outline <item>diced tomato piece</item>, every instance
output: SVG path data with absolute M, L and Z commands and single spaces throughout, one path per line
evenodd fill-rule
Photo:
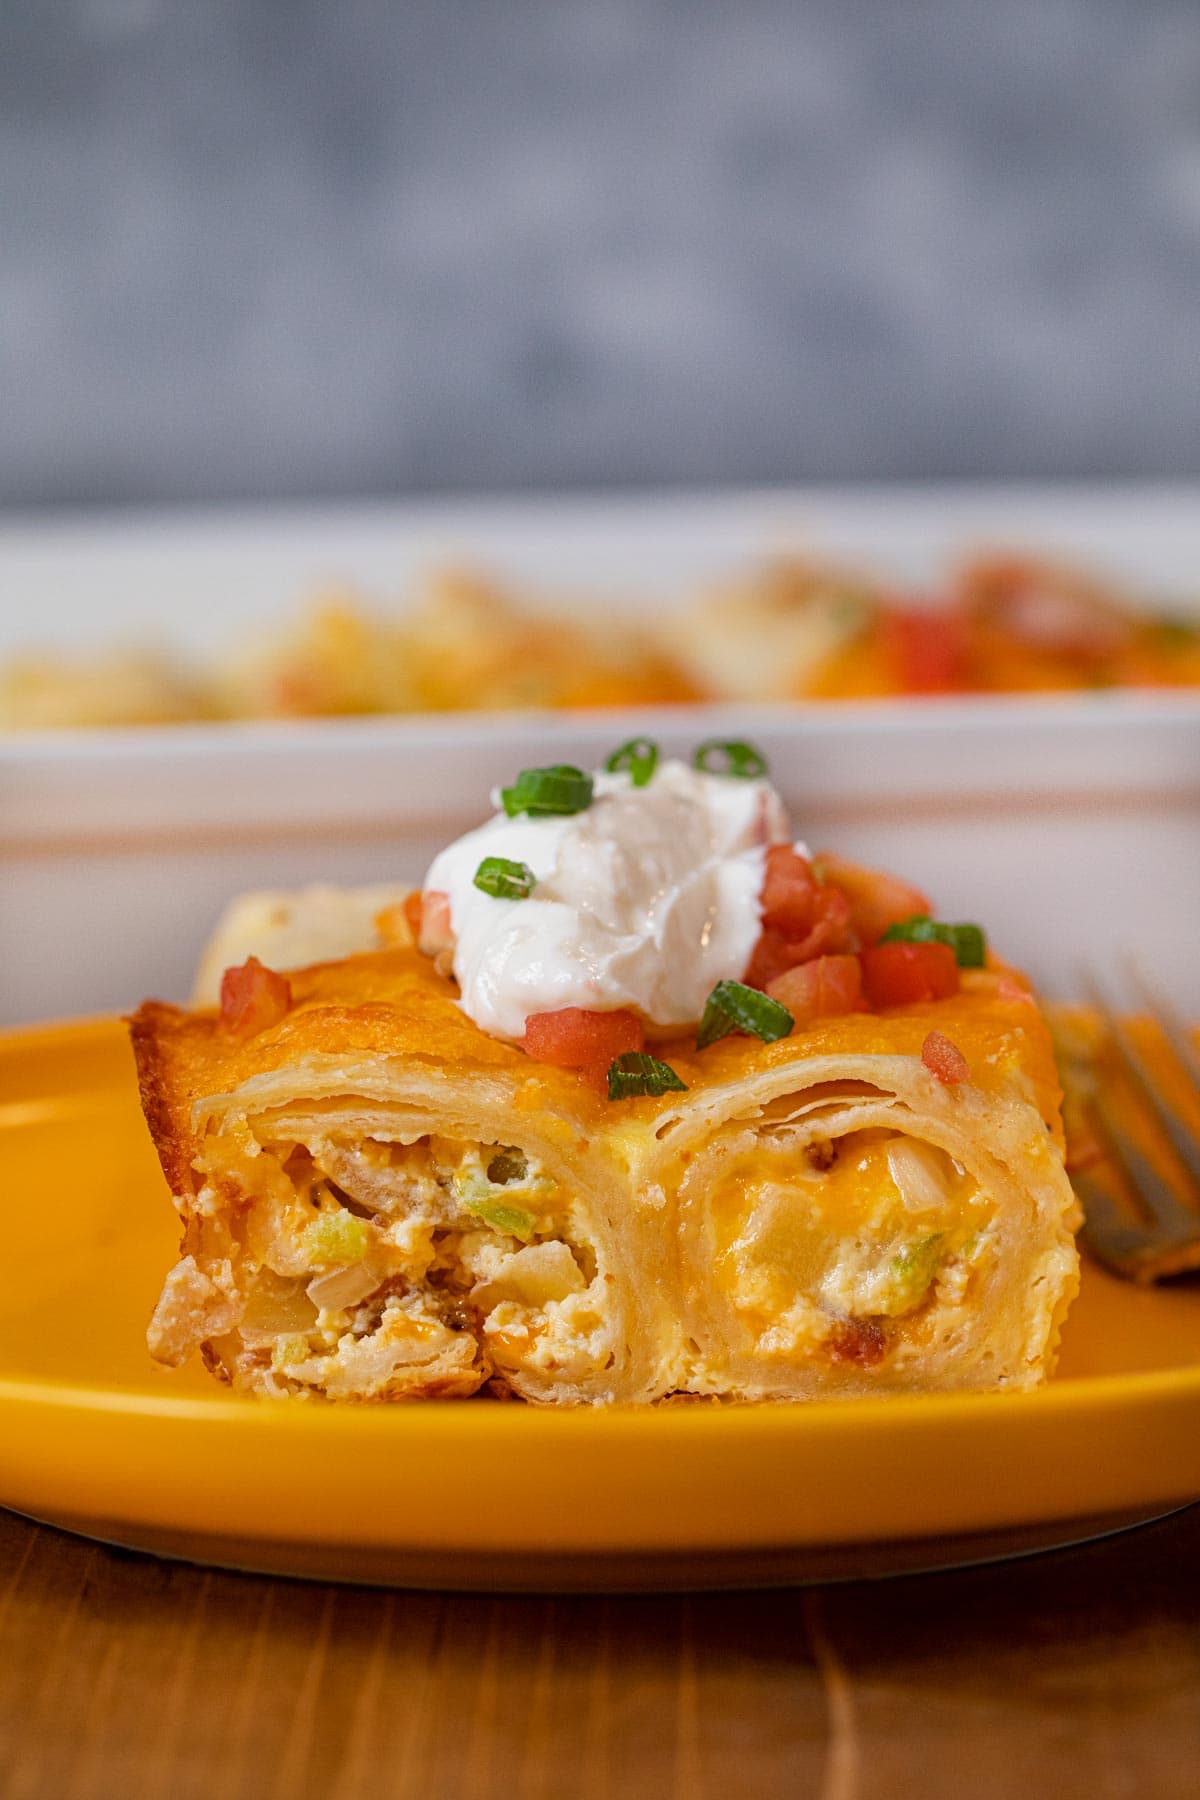
M 617 1056 L 644 1049 L 644 1027 L 637 1015 L 627 1010 L 596 1012 L 569 1006 L 557 1011 L 531 1015 L 527 1018 L 523 1047 L 532 1060 L 581 1071 L 599 1084 L 606 1076 L 609 1065 Z
M 959 972 L 953 949 L 947 944 L 899 942 L 880 943 L 863 952 L 860 959 L 865 993 L 872 1006 L 880 1008 L 937 1000 L 953 996 L 959 989 Z
M 927 1034 L 922 1047 L 921 1058 L 923 1063 L 939 1081 L 947 1085 L 956 1085 L 968 1080 L 970 1075 L 969 1064 L 960 1049 L 948 1038 L 936 1030 L 932 1030 Z
M 767 993 L 791 1011 L 797 1027 L 821 1017 L 836 1016 L 861 1009 L 864 1003 L 859 958 L 849 955 L 829 955 L 819 957 L 789 969 L 768 984 Z
M 809 861 L 790 845 L 773 845 L 767 850 L 765 874 L 761 897 L 763 923 L 791 937 L 803 937 L 811 928 L 814 905 L 821 891 Z
M 819 883 L 809 862 L 789 845 L 775 845 L 768 850 L 762 897 L 763 929 L 743 978 L 747 985 L 764 988 L 786 970 L 820 955 L 858 948 L 850 930 L 850 904 L 839 887 Z
M 932 904 L 921 891 L 887 872 L 867 868 L 827 852 L 821 852 L 815 860 L 815 868 L 827 883 L 841 890 L 849 904 L 850 925 L 857 933 L 863 945 L 875 944 L 890 926 L 920 915 L 932 915 Z
M 765 991 L 771 983 L 796 964 L 799 959 L 793 953 L 793 946 L 780 932 L 768 927 L 761 932 L 742 978 L 745 985 Z
M 839 889 L 817 888 L 810 928 L 801 938 L 791 937 L 770 925 L 765 927 L 756 944 L 743 979 L 746 985 L 763 988 L 785 971 L 816 957 L 856 946 L 858 939 L 852 939 L 849 926 L 849 904 Z
M 418 936 L 418 946 L 424 954 L 434 956 L 452 947 L 455 941 L 451 921 L 449 897 L 444 892 L 433 890 L 422 892 Z
M 423 908 L 423 896 L 421 890 L 414 890 L 408 894 L 402 904 L 403 915 L 409 927 L 414 943 L 419 939 Z
M 803 947 L 804 958 L 829 951 L 858 950 L 858 939 L 853 930 L 849 900 L 840 887 L 830 883 L 819 890 L 812 927 Z
M 791 961 L 804 960 L 826 949 L 841 947 L 833 941 L 843 935 L 849 920 L 849 903 L 838 888 L 821 885 L 809 861 L 791 846 L 775 845 L 767 851 L 765 879 L 761 897 L 763 924 L 797 947 Z
M 292 1001 L 290 984 L 286 977 L 264 966 L 257 957 L 251 956 L 244 964 L 225 969 L 220 986 L 220 1017 L 222 1025 L 242 1041 L 280 1022 L 290 1009 Z
M 883 644 L 903 692 L 914 694 L 931 694 L 961 691 L 966 685 L 967 629 L 962 615 L 952 611 L 912 608 L 893 608 L 884 613 L 882 624 Z

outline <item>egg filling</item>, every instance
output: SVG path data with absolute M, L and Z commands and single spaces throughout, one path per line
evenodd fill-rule
M 744 1122 L 731 1125 L 691 1162 L 680 1185 L 685 1260 L 698 1354 L 688 1385 L 720 1388 L 741 1371 L 746 1379 L 787 1382 L 790 1372 L 816 1368 L 902 1379 L 905 1365 L 937 1336 L 950 1348 L 959 1334 L 964 1302 L 994 1256 L 994 1203 L 946 1149 L 880 1125 L 824 1137 L 802 1127 L 760 1128 Z
M 604 1304 L 607 1276 L 577 1195 L 529 1153 L 513 1145 L 461 1141 L 430 1134 L 350 1136 L 336 1116 L 290 1118 L 268 1112 L 210 1137 L 196 1167 L 207 1178 L 194 1208 L 195 1249 L 205 1269 L 229 1265 L 235 1284 L 219 1334 L 205 1321 L 213 1351 L 238 1385 L 262 1392 L 401 1398 L 409 1387 L 428 1393 L 430 1364 L 437 1367 L 437 1392 L 469 1395 L 489 1380 L 534 1399 L 551 1382 L 595 1379 L 613 1361 L 614 1347 Z

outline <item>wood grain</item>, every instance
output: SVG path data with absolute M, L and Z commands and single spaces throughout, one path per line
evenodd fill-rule
M 531 1598 L 405 1593 L 287 1582 L 206 1571 L 103 1548 L 0 1512 L 0 1795 L 9 1800 L 375 1800 L 421 1795 L 423 1800 L 695 1800 L 795 1796 L 802 1800 L 1106 1800 L 1194 1800 L 1200 1781 L 1200 1507 L 1166 1521 L 1089 1547 L 976 1570 L 816 1589 L 708 1596 Z

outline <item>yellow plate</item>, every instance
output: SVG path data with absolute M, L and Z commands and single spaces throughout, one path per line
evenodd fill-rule
M 816 1578 L 930 1566 L 1068 1541 L 1200 1498 L 1200 1289 L 1137 1291 L 1090 1267 L 1068 1328 L 1059 1378 L 1035 1396 L 945 1396 L 823 1405 L 546 1411 L 485 1401 L 361 1407 L 232 1399 L 197 1366 L 165 1373 L 150 1362 L 142 1334 L 162 1274 L 176 1254 L 177 1222 L 141 1118 L 123 1027 L 107 1019 L 0 1035 L 0 1504 L 107 1540 L 229 1565 L 343 1579 L 494 1588 L 670 1587 Z

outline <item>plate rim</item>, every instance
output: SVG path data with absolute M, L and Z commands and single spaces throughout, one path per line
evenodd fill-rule
M 493 1402 L 427 1401 L 409 1406 L 282 1404 L 220 1391 L 152 1392 L 150 1359 L 138 1386 L 116 1386 L 66 1375 L 0 1372 L 0 1504 L 45 1517 L 62 1513 L 65 1494 L 78 1520 L 118 1520 L 128 1542 L 143 1525 L 236 1538 L 254 1507 L 270 1497 L 275 1542 L 441 1553 L 461 1544 L 501 1556 L 514 1542 L 513 1505 L 531 1506 L 543 1549 L 585 1556 L 634 1549 L 870 1543 L 1053 1522 L 1094 1512 L 1183 1504 L 1200 1499 L 1200 1364 L 1069 1377 L 1028 1393 L 960 1392 L 821 1402 L 555 1408 Z M 134 1097 L 120 1018 L 101 1016 L 0 1031 L 0 1064 L 34 1050 L 25 1094 L 0 1110 L 19 1131 L 21 1113 L 90 1093 L 99 1101 Z M 501 1510 L 482 1522 L 473 1498 L 480 1473 L 508 1464 L 495 1489 Z M 358 1488 L 392 1501 L 381 1521 Z M 744 1485 L 747 1474 L 774 1489 L 755 1502 Z M 79 1060 L 61 1065 L 55 1053 L 74 1047 Z

